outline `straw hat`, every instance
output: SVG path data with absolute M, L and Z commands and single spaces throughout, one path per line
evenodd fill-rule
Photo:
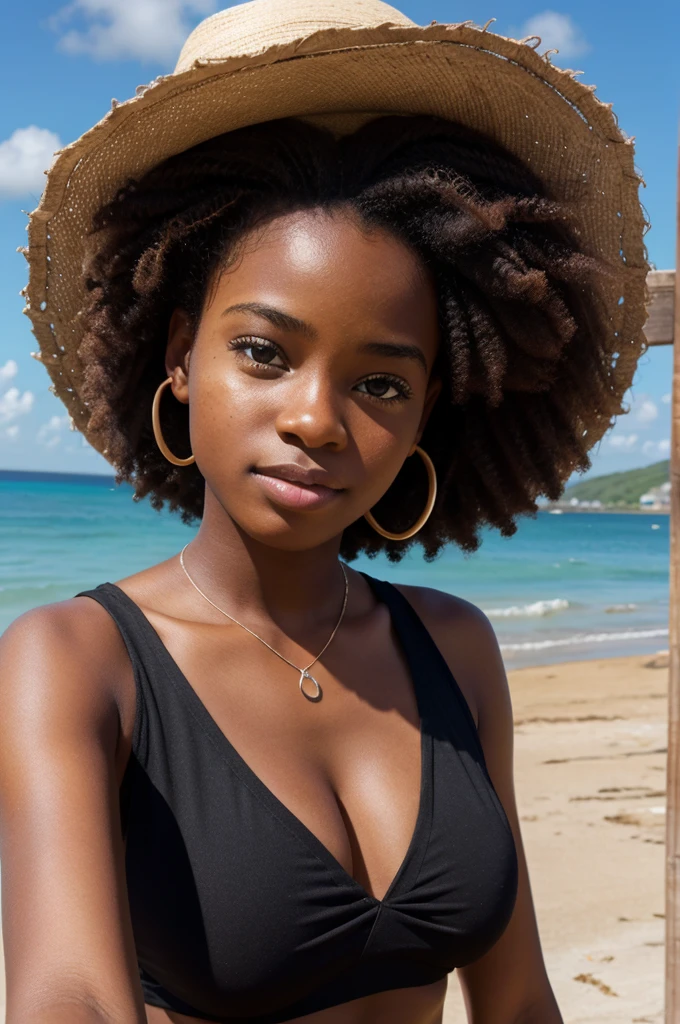
M 41 350 L 32 354 L 45 365 L 53 381 L 50 389 L 65 403 L 73 423 L 100 452 L 104 442 L 88 428 L 88 409 L 78 394 L 83 369 L 78 353 L 85 293 L 81 275 L 83 240 L 96 208 L 109 201 L 130 176 L 138 177 L 168 157 L 226 131 L 276 118 L 297 116 L 345 134 L 369 119 L 386 114 L 434 114 L 482 131 L 527 163 L 554 199 L 579 201 L 579 233 L 585 250 L 606 260 L 613 267 L 606 298 L 618 350 L 617 383 L 629 386 L 644 340 L 647 261 L 643 237 L 646 223 L 637 193 L 641 178 L 634 168 L 633 143 L 619 128 L 610 104 L 601 103 L 573 71 L 559 69 L 537 52 L 538 38 L 515 41 L 469 23 L 419 26 L 382 0 L 253 0 L 206 17 L 187 38 L 173 74 L 158 77 L 125 102 L 112 101 L 112 109 L 95 126 L 55 155 L 38 207 L 29 215 L 27 259 L 30 267 L 26 309 Z

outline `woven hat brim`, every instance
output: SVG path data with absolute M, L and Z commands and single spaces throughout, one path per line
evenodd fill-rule
M 198 62 L 182 73 L 160 77 L 127 102 L 116 104 L 99 123 L 55 156 L 39 205 L 29 216 L 28 237 L 29 278 L 26 309 L 40 346 L 37 355 L 51 375 L 51 390 L 66 404 L 74 426 L 106 457 L 103 439 L 88 430 L 89 411 L 78 394 L 84 368 L 77 353 L 82 334 L 80 315 L 86 298 L 81 276 L 84 237 L 96 208 L 110 200 L 129 177 L 138 177 L 168 157 L 216 135 L 247 125 L 288 116 L 306 117 L 343 133 L 369 118 L 392 113 L 437 115 L 483 131 L 528 164 L 554 198 L 579 204 L 578 231 L 585 249 L 605 260 L 613 271 L 605 289 L 612 331 L 620 342 L 616 368 L 618 393 L 629 387 L 644 340 L 642 330 L 646 317 L 646 276 L 649 268 L 643 237 L 647 225 L 637 192 L 642 179 L 635 169 L 633 144 L 619 128 L 610 104 L 600 102 L 572 71 L 559 69 L 529 46 L 468 24 L 411 27 L 388 24 L 366 29 L 332 28 L 253 55 Z

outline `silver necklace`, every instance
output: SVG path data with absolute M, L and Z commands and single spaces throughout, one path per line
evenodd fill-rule
M 345 584 L 344 598 L 341 612 L 338 620 L 327 642 L 317 656 L 304 668 L 300 668 L 275 649 L 261 637 L 238 620 L 217 606 L 197 585 L 188 572 L 184 563 L 184 553 L 189 541 L 180 552 L 180 563 L 183 570 L 190 582 L 203 598 L 215 608 L 235 623 L 240 626 L 266 646 L 271 651 L 293 668 L 300 673 L 299 680 L 299 687 L 302 694 L 311 702 L 318 702 L 322 697 L 322 690 L 318 682 L 309 670 L 319 659 L 331 643 L 343 619 L 346 607 L 348 595 L 348 580 L 344 564 L 340 562 Z M 309 680 L 315 688 L 314 694 L 307 692 L 304 687 L 304 680 Z

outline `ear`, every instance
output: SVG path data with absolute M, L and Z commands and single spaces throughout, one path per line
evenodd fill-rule
M 434 375 L 430 380 L 426 394 L 422 413 L 414 445 L 419 443 L 430 415 L 442 388 L 442 379 Z
M 188 315 L 182 308 L 175 308 L 171 316 L 168 329 L 168 339 L 165 358 L 165 367 L 168 375 L 173 377 L 171 388 L 175 397 L 184 404 L 188 404 L 189 400 L 188 378 L 190 357 L 194 338 Z

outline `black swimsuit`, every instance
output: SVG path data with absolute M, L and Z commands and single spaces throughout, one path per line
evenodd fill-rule
M 277 1024 L 377 992 L 433 983 L 488 951 L 504 931 L 511 916 L 517 893 L 517 859 L 511 828 L 489 777 L 471 711 L 442 655 L 407 599 L 392 585 L 365 575 L 377 598 L 387 605 L 411 672 L 421 720 L 422 775 L 419 813 L 408 851 L 382 901 L 368 894 L 315 836 L 258 778 L 224 735 L 137 604 L 109 581 L 79 594 L 97 599 L 115 619 L 133 664 L 137 695 L 132 751 L 120 790 L 120 812 L 126 844 L 127 887 L 144 1001 L 205 1020 L 237 1024 Z

